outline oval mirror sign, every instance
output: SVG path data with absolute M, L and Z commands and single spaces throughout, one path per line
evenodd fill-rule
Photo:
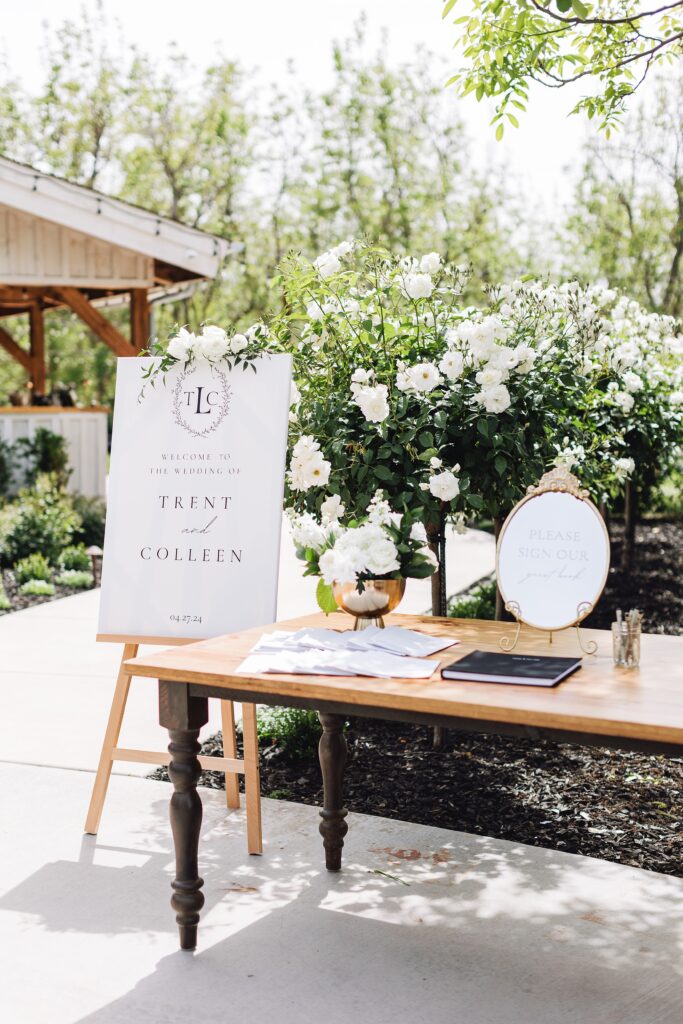
M 567 490 L 544 490 L 542 480 L 539 487 L 515 507 L 505 522 L 498 541 L 497 560 L 497 579 L 506 607 L 522 622 L 534 627 L 553 631 L 571 626 L 582 620 L 594 607 L 604 587 L 609 569 L 610 545 L 604 522 L 596 506 L 587 498 L 580 495 L 577 480 L 574 494 Z

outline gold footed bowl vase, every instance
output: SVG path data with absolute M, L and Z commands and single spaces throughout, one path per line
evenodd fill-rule
M 337 605 L 355 619 L 354 630 L 361 630 L 371 626 L 385 628 L 383 616 L 393 611 L 399 604 L 404 595 L 406 583 L 405 577 L 398 579 L 370 579 L 355 583 L 332 583 L 332 589 Z

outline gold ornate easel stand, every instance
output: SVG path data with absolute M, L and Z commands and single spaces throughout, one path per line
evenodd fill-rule
M 574 623 L 564 628 L 575 629 L 579 647 L 584 654 L 591 655 L 596 654 L 599 645 L 593 640 L 584 640 L 580 628 L 582 621 L 592 612 L 594 605 L 590 602 L 586 601 L 580 603 L 577 607 L 577 617 Z M 513 638 L 506 634 L 500 638 L 499 643 L 500 648 L 507 652 L 513 651 L 518 643 L 523 622 L 521 606 L 516 601 L 508 601 L 505 605 L 505 610 L 514 616 L 517 627 Z M 550 645 L 553 641 L 553 632 L 559 632 L 564 630 L 548 631 Z

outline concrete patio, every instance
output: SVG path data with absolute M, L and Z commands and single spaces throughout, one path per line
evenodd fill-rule
M 265 800 L 265 852 L 261 859 L 246 856 L 241 812 L 226 814 L 220 793 L 202 790 L 206 816 L 200 853 L 206 900 L 197 953 L 180 953 L 169 899 L 172 862 L 165 784 L 118 776 L 113 779 L 106 821 L 97 839 L 80 836 L 92 776 L 83 772 L 1 765 L 0 778 L 4 795 L 0 932 L 3 966 L 2 1018 L 12 1024 L 163 1024 L 190 1021 L 212 1024 L 276 1018 L 285 1024 L 424 1021 L 433 1024 L 679 1024 L 683 989 L 683 881 L 583 858 L 379 818 L 351 814 L 343 873 L 330 876 L 323 868 L 316 809 Z
M 0 839 L 0 960 L 2 967 L 1 1018 L 11 1024 L 177 1024 L 276 1019 L 284 1024 L 423 1021 L 433 1024 L 680 1024 L 683 999 L 683 881 L 595 860 L 376 817 L 350 814 L 343 873 L 330 876 L 324 869 L 316 808 L 264 800 L 264 856 L 251 859 L 246 852 L 243 812 L 227 812 L 222 794 L 202 789 L 205 813 L 200 855 L 206 898 L 197 953 L 180 953 L 169 898 L 173 865 L 168 813 L 169 785 L 140 778 L 150 766 L 117 765 L 98 837 L 84 837 L 81 832 L 121 648 L 94 642 L 98 594 L 91 592 L 0 618 L 0 783 L 4 795 Z M 156 686 L 140 679 L 133 686 L 122 742 L 164 750 L 168 738 L 156 723 Z M 448 589 L 466 586 L 490 570 L 494 552 L 484 534 L 462 540 Z M 309 611 L 313 600 L 283 544 L 281 618 Z M 406 610 L 423 610 L 429 598 L 418 587 L 407 595 Z M 220 727 L 216 707 L 203 735 Z

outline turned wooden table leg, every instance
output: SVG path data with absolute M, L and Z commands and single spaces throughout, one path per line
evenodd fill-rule
M 170 818 L 176 857 L 176 877 L 172 883 L 173 893 L 171 904 L 176 913 L 181 949 L 193 950 L 197 943 L 197 930 L 204 899 L 202 891 L 203 880 L 198 873 L 198 848 L 202 818 L 202 803 L 196 788 L 201 769 L 197 756 L 200 749 L 198 738 L 201 727 L 208 721 L 208 700 L 203 697 L 190 697 L 187 683 L 166 683 L 159 681 L 160 724 L 169 730 L 170 739 L 169 750 L 172 758 L 168 770 L 174 789 L 170 804 Z
M 324 787 L 324 800 L 319 830 L 323 838 L 327 870 L 340 871 L 344 837 L 349 829 L 346 820 L 347 810 L 343 805 L 343 777 L 347 753 L 347 745 L 343 730 L 345 721 L 344 716 L 319 712 L 319 717 L 323 730 L 319 744 L 319 755 Z

